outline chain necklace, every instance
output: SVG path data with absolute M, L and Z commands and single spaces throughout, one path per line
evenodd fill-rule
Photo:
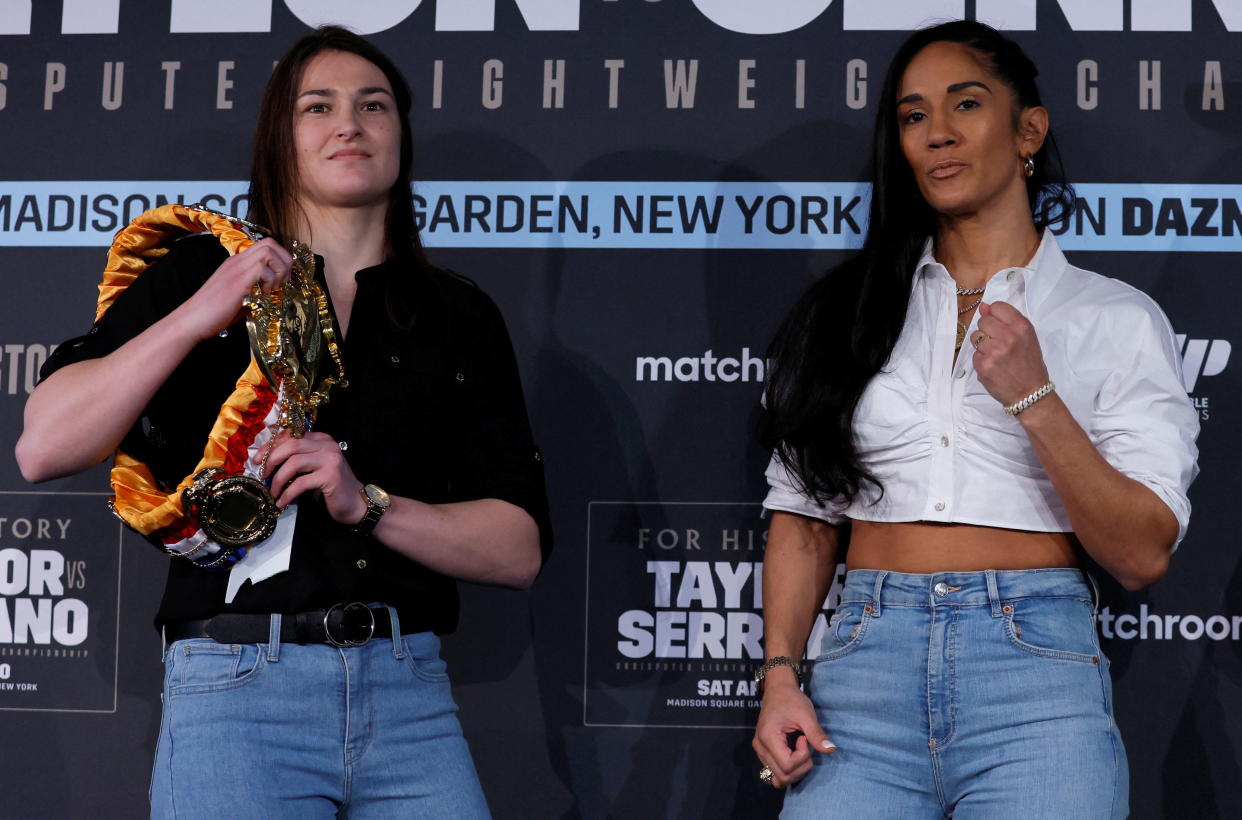
M 956 324 L 956 336 L 955 351 L 960 349 L 964 342 L 967 331 L 966 325 L 959 319 Z M 980 298 L 967 306 L 958 310 L 959 317 L 965 314 L 979 306 L 983 300 L 981 296 Z M 971 293 L 981 293 L 984 288 L 971 289 Z M 961 288 L 958 292 L 961 293 Z
M 986 289 L 986 285 L 972 288 L 955 287 L 956 296 L 980 296 L 980 299 L 964 308 L 958 309 L 958 316 L 962 316 L 980 305 L 982 301 L 982 295 Z M 959 319 L 957 322 L 956 341 L 955 351 L 960 349 L 964 342 L 967 331 L 966 325 Z M 1025 257 L 1030 261 L 1037 252 L 1041 238 L 1040 234 L 1036 234 L 1034 241 Z

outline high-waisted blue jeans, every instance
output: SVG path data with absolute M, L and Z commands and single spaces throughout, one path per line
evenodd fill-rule
M 782 818 L 838 818 L 892 820 L 997 818 L 1111 820 L 1128 814 L 1128 769 L 1124 750 L 1112 713 L 1112 694 L 1107 662 L 1098 645 L 1091 591 L 1078 569 L 917 574 L 865 570 L 851 571 L 813 668 L 809 690 L 822 724 L 839 749 L 830 755 L 816 755 L 811 773 L 787 790 Z
M 176 641 L 166 649 L 162 721 L 151 786 L 152 818 L 258 820 L 349 817 L 356 820 L 416 817 L 486 818 L 490 816 L 458 721 L 438 637 L 429 631 L 402 636 L 392 609 L 394 639 L 374 639 L 362 646 L 338 648 L 327 644 L 282 644 L 279 640 L 279 616 L 273 616 L 272 639 L 266 644 L 222 644 L 206 638 Z

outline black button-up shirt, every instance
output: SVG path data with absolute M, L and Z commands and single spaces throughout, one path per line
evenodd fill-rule
M 525 509 L 538 524 L 544 559 L 551 545 L 541 458 L 530 431 L 514 355 L 502 317 L 493 302 L 472 282 L 444 271 L 391 261 L 356 273 L 357 290 L 342 354 L 348 387 L 334 387 L 313 428 L 337 439 L 355 476 L 393 494 L 434 504 L 495 497 Z M 299 499 L 290 570 L 256 584 L 244 584 L 231 605 L 223 603 L 228 571 L 209 571 L 173 557 L 156 624 L 208 617 L 223 612 L 294 613 L 354 601 L 395 605 L 405 631 L 452 632 L 458 618 L 458 596 L 454 580 L 431 570 L 332 520 L 321 503 L 307 495 Z M 217 413 L 249 362 L 250 352 L 244 321 L 197 345 L 159 390 L 120 447 L 145 463 L 170 490 L 195 468 Z M 228 255 L 213 237 L 202 236 L 175 241 L 168 254 L 127 288 L 88 334 L 60 345 L 44 366 L 42 378 L 67 364 L 111 353 L 190 297 Z

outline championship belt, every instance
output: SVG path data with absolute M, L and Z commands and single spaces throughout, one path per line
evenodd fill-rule
M 108 503 L 122 521 L 172 554 L 209 568 L 242 559 L 247 548 L 271 536 L 280 512 L 260 476 L 273 439 L 285 428 L 296 438 L 305 435 L 334 383 L 344 383 L 343 367 L 326 296 L 314 278 L 314 259 L 309 247 L 295 241 L 292 272 L 286 284 L 268 295 L 256 284 L 242 304 L 248 310 L 247 327 L 253 357 L 215 421 L 198 465 L 170 491 L 159 485 L 148 466 L 118 448 L 110 478 L 114 496 Z M 115 236 L 99 290 L 96 323 L 125 288 L 167 252 L 172 240 L 189 234 L 212 233 L 232 256 L 243 251 L 270 232 L 247 221 L 197 206 L 167 205 L 145 212 Z

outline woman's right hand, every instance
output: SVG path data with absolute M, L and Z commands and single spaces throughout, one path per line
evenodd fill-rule
M 257 283 L 264 292 L 270 292 L 284 284 L 290 276 L 293 258 L 290 253 L 272 238 L 265 238 L 223 262 L 191 298 L 174 311 L 182 327 L 195 334 L 197 340 L 204 340 L 216 335 L 237 321 L 243 311 L 242 302 Z
M 213 337 L 238 320 L 243 310 L 242 302 L 257 282 L 267 292 L 286 283 L 292 268 L 292 256 L 273 239 L 265 239 L 223 262 L 191 297 L 109 355 L 69 364 L 39 384 L 27 400 L 22 434 L 15 450 L 25 480 L 37 482 L 80 472 L 102 461 L 115 450 L 157 391 L 198 342 Z M 114 389 L 123 382 L 125 390 Z
M 766 680 L 763 701 L 752 745 L 762 765 L 769 767 L 773 771 L 772 787 L 782 788 L 801 779 L 812 767 L 812 752 L 828 754 L 837 749 L 819 724 L 812 702 L 798 687 L 792 678 L 769 673 L 770 680 Z M 791 750 L 788 738 L 791 733 L 799 733 Z

